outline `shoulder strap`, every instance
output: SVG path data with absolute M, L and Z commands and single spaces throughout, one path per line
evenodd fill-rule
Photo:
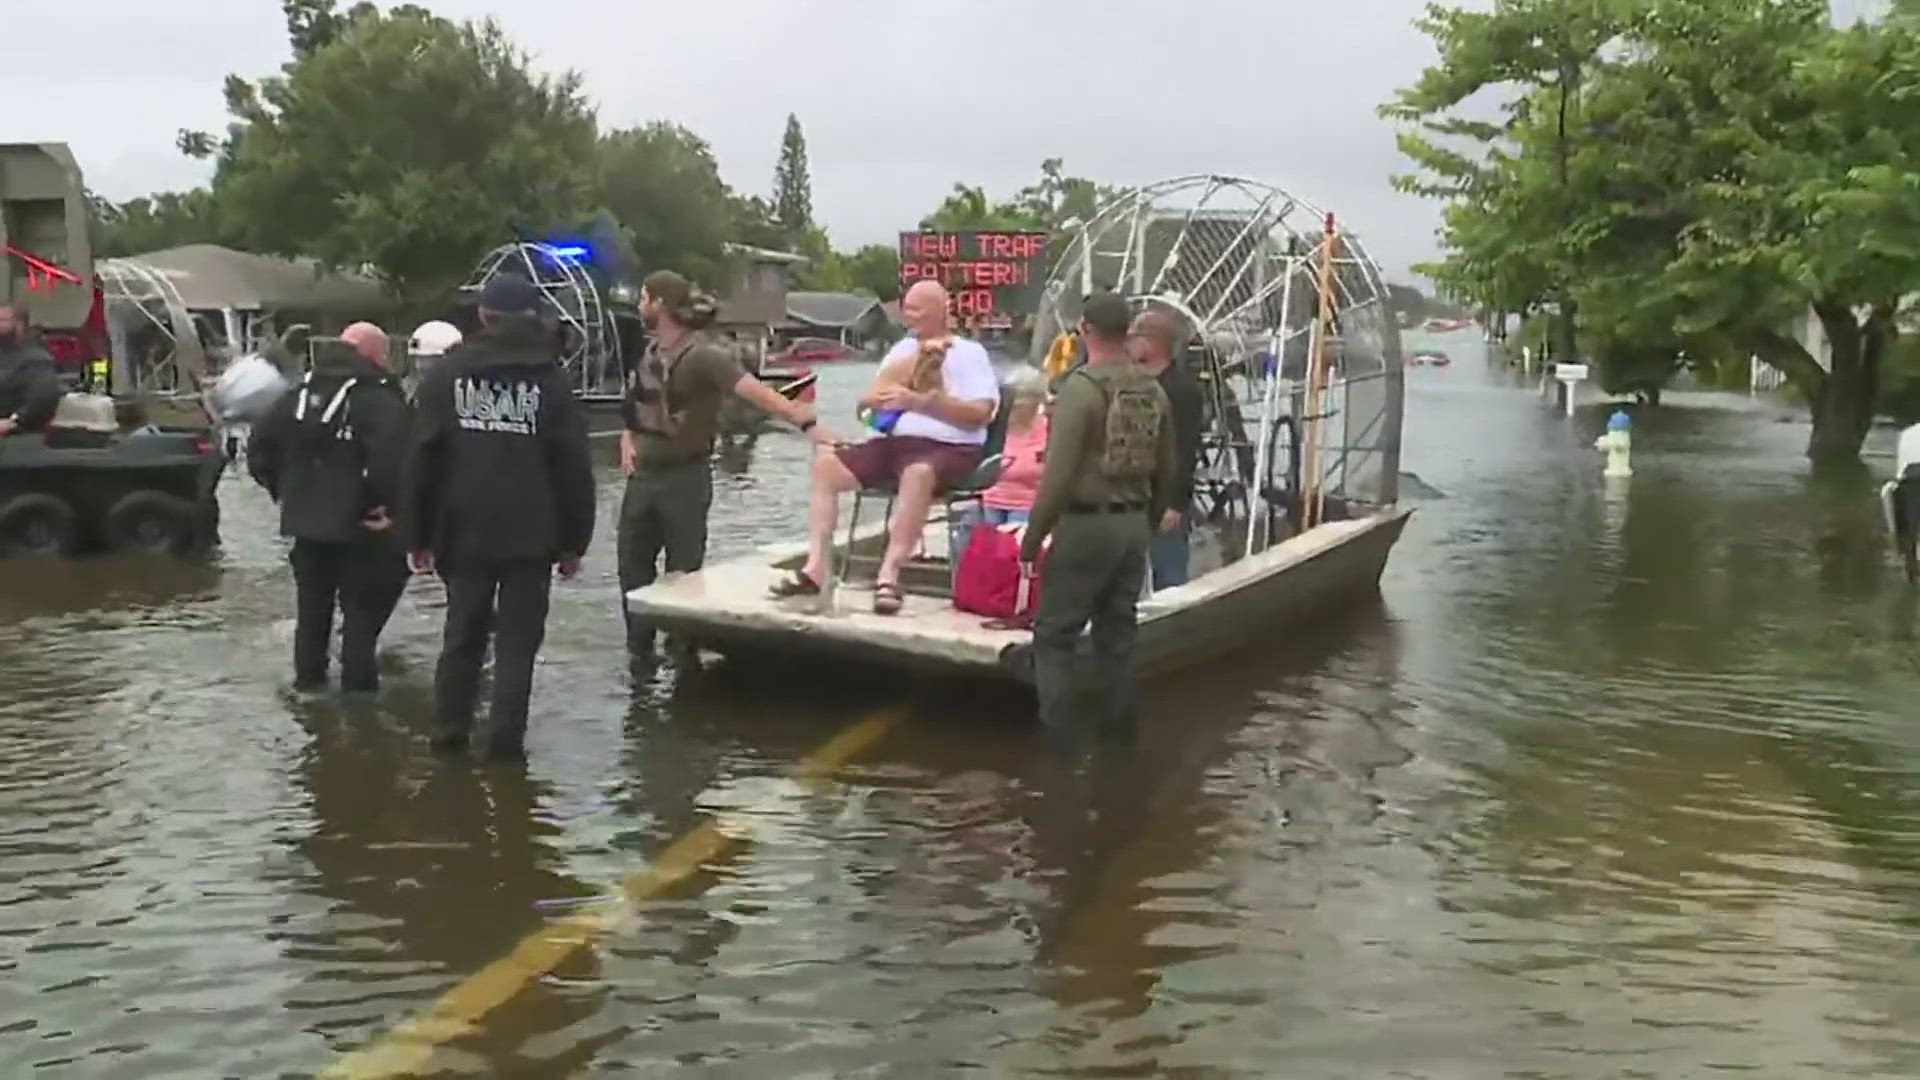
M 320 419 L 322 423 L 330 423 L 345 403 L 350 392 L 357 384 L 360 379 L 356 376 L 346 379 L 336 391 L 321 414 Z M 295 409 L 295 421 L 305 421 L 309 398 L 312 372 L 308 372 L 301 381 L 299 394 Z

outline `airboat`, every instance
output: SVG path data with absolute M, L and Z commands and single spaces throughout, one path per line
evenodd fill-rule
M 1055 262 L 1036 311 L 1035 349 L 1044 349 L 1058 331 L 1076 326 L 1083 298 L 1097 290 L 1119 291 L 1138 310 L 1156 308 L 1172 313 L 1185 331 L 1183 358 L 1203 387 L 1205 421 L 1195 483 L 1193 563 L 1189 583 L 1146 595 L 1140 604 L 1136 664 L 1144 673 L 1166 670 L 1238 647 L 1270 625 L 1314 618 L 1376 588 L 1412 509 L 1398 505 L 1398 484 L 1405 373 L 1396 313 L 1375 262 L 1331 214 L 1271 185 L 1236 177 L 1196 174 L 1128 190 L 1076 228 Z M 889 504 L 883 493 L 863 493 L 834 549 L 834 579 L 819 598 L 771 600 L 768 588 L 805 560 L 805 541 L 776 544 L 632 591 L 627 608 L 702 647 L 725 652 L 759 650 L 827 654 L 912 668 L 1026 682 L 1031 679 L 1030 632 L 993 627 L 952 605 L 947 547 L 936 519 L 921 553 L 901 575 L 907 602 L 895 616 L 871 614 L 872 575 L 885 541 L 885 521 L 862 509 Z M 975 493 L 950 492 L 944 514 L 949 530 Z

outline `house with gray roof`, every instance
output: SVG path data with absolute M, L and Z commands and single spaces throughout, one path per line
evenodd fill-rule
M 781 336 L 789 340 L 802 337 L 830 338 L 855 347 L 889 335 L 895 321 L 877 298 L 869 295 L 833 292 L 795 291 L 787 293 L 787 319 L 780 325 Z

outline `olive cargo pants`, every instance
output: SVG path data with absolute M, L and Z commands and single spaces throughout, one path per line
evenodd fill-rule
M 1091 623 L 1092 672 L 1102 696 L 1101 725 L 1108 731 L 1129 732 L 1136 721 L 1138 708 L 1131 671 L 1137 612 L 1153 532 L 1145 511 L 1136 512 L 1066 513 L 1053 533 L 1033 629 L 1035 679 L 1041 722 L 1059 736 L 1070 731 L 1076 654 L 1082 629 Z
M 622 612 L 625 616 L 629 649 L 644 652 L 653 648 L 654 624 L 631 615 L 626 606 L 626 593 L 653 583 L 660 575 L 663 552 L 665 573 L 691 572 L 703 567 L 713 486 L 707 459 L 700 459 L 651 470 L 641 467 L 626 482 L 617 528 L 617 560 Z

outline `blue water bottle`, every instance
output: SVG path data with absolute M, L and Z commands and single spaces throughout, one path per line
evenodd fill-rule
M 890 434 L 904 410 L 894 409 L 875 410 L 863 408 L 861 412 L 861 419 L 873 430 L 882 435 Z

